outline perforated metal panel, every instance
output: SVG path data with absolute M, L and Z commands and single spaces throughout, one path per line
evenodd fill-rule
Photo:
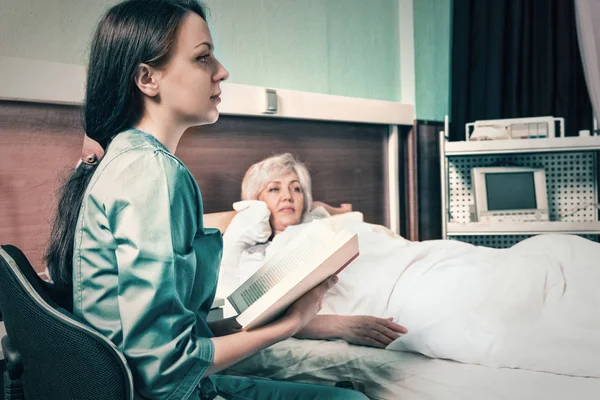
M 497 248 L 508 248 L 521 241 L 536 235 L 493 235 L 487 236 L 480 235 L 482 236 L 448 236 L 449 239 L 473 244 L 473 245 Z M 599 241 L 600 237 L 597 235 L 578 235 L 580 236 L 593 241 Z
M 520 241 L 530 237 L 533 235 L 495 235 L 493 236 L 449 236 L 449 240 L 450 239 L 473 244 L 473 245 L 489 247 L 496 248 L 508 248 L 512 246 Z
M 471 169 L 477 167 L 508 166 L 540 167 L 545 169 L 550 221 L 583 222 L 598 221 L 597 208 L 592 205 L 598 203 L 597 186 L 597 152 L 569 152 L 556 153 L 512 154 L 468 156 L 448 156 L 448 222 L 471 223 L 471 206 L 474 202 L 471 179 Z M 533 235 L 477 235 L 475 236 L 448 236 L 448 238 L 481 246 L 500 248 L 507 248 Z M 600 241 L 599 235 L 579 235 L 594 241 Z
M 448 157 L 448 184 L 449 196 L 448 200 L 449 222 L 467 223 L 471 222 L 470 211 L 470 205 L 474 203 L 474 195 L 472 191 L 471 174 L 471 169 L 477 167 L 510 166 L 541 167 L 545 169 L 548 195 L 549 214 L 552 221 L 582 222 L 597 221 L 597 209 L 591 205 L 597 203 L 596 192 L 596 152 L 567 152 L 562 153 L 514 154 L 471 156 L 458 156 Z M 587 208 L 575 212 L 576 209 L 589 204 Z

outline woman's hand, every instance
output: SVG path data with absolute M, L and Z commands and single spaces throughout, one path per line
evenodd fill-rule
M 322 306 L 323 297 L 328 290 L 333 287 L 338 280 L 337 276 L 332 276 L 311 290 L 306 293 L 292 304 L 288 309 L 280 321 L 292 322 L 293 329 L 289 336 L 293 335 L 300 330 L 313 319 L 320 310 Z
M 371 316 L 339 316 L 339 323 L 338 327 L 341 339 L 353 344 L 369 346 L 380 348 L 384 348 L 394 340 L 407 332 L 406 328 L 393 322 L 391 318 L 384 319 Z
M 306 339 L 342 339 L 349 343 L 380 348 L 384 348 L 390 343 L 401 335 L 407 333 L 407 329 L 393 322 L 391 318 L 384 319 L 371 316 L 350 316 L 328 315 L 319 315 L 308 323 L 303 329 L 295 334 L 295 337 Z
M 254 200 L 246 200 L 234 203 L 233 208 L 237 213 L 230 223 L 224 235 L 224 242 L 228 247 L 236 245 L 238 243 L 243 245 L 243 248 L 256 245 L 258 243 L 266 243 L 272 234 L 272 229 L 270 223 L 271 214 L 266 203 L 262 201 Z

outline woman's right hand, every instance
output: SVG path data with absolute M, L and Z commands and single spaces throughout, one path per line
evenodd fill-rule
M 205 376 L 215 373 L 273 344 L 291 337 L 313 319 L 321 308 L 323 296 L 337 281 L 338 277 L 332 276 L 306 293 L 291 305 L 282 317 L 270 324 L 258 328 L 219 337 L 211 338 L 214 346 L 214 357 L 211 365 L 205 374 Z
M 230 223 L 225 232 L 224 239 L 225 243 L 230 245 L 236 242 L 242 243 L 247 247 L 256 245 L 258 243 L 266 243 L 272 234 L 272 229 L 270 223 L 271 214 L 266 203 L 262 201 L 254 200 L 245 200 L 233 203 L 233 208 L 237 213 Z
M 287 321 L 292 322 L 294 328 L 291 335 L 293 335 L 299 331 L 314 318 L 321 309 L 323 297 L 327 291 L 333 287 L 338 280 L 338 276 L 331 276 L 320 284 L 306 293 L 292 304 L 281 319 L 282 322 Z

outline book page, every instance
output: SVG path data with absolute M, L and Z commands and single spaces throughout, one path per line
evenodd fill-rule
M 318 224 L 308 227 L 302 232 L 283 249 L 281 253 L 271 259 L 228 297 L 228 299 L 238 314 L 242 312 L 250 306 L 266 293 L 273 288 L 287 276 L 299 268 L 308 264 L 312 257 L 322 252 L 326 249 L 328 241 L 333 234 L 328 227 Z
M 239 295 L 244 302 L 240 305 L 244 308 L 237 311 L 240 312 L 251 305 L 284 278 L 299 267 L 305 264 L 312 255 L 324 249 L 327 243 L 318 237 L 309 237 L 301 245 L 281 259 L 262 274 L 246 288 L 240 287 L 241 291 Z

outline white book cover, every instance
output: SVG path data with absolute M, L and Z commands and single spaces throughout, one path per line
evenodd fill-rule
M 281 315 L 294 301 L 329 277 L 338 273 L 343 269 L 359 255 L 358 240 L 357 234 L 353 234 L 346 230 L 335 232 L 327 223 L 317 220 L 305 228 L 278 253 L 266 261 L 264 265 L 241 285 L 227 299 L 238 313 L 237 322 L 246 330 L 261 326 L 272 321 Z

